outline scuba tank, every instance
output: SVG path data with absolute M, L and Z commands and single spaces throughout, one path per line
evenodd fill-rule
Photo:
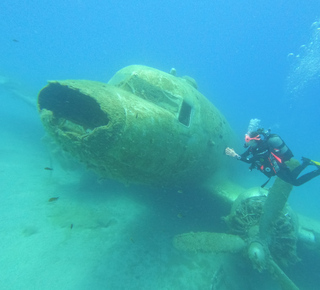
M 265 130 L 261 128 L 251 133 L 251 139 L 255 136 L 259 137 L 259 146 L 254 150 L 256 150 L 254 154 L 258 157 L 251 166 L 250 169 L 256 168 L 259 170 L 269 178 L 269 180 L 260 187 L 264 187 L 273 175 L 274 177 L 281 169 L 281 167 L 286 167 L 285 162 L 289 160 L 293 157 L 293 153 L 288 147 L 279 135 L 270 133 L 270 130 Z
M 261 136 L 261 140 L 263 140 L 268 146 L 272 154 L 279 163 L 281 163 L 289 160 L 294 156 L 292 152 L 285 143 L 279 135 L 270 133 L 271 131 L 270 129 L 266 130 L 265 130 L 261 128 L 257 130 L 257 133 Z
M 258 169 L 263 172 L 266 176 L 270 177 L 276 175 L 280 169 L 280 167 L 286 166 L 285 162 L 289 160 L 293 157 L 293 153 L 288 147 L 279 135 L 275 134 L 270 134 L 270 130 L 266 131 L 260 129 L 256 132 L 258 132 L 260 136 L 263 141 L 265 148 L 269 150 L 270 154 L 267 158 L 261 160 Z
M 293 153 L 292 152 L 281 138 L 281 137 L 276 134 L 270 134 L 267 141 L 271 149 L 271 152 L 275 159 L 280 163 L 282 163 L 289 160 L 293 157 Z

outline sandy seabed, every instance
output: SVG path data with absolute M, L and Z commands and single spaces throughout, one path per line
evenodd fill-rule
M 214 223 L 221 223 L 214 216 L 214 205 L 199 193 L 184 193 L 146 187 L 126 186 L 110 180 L 100 180 L 94 173 L 86 171 L 81 164 L 73 164 L 69 168 L 61 166 L 54 158 L 41 138 L 45 135 L 35 110 L 26 107 L 26 113 L 13 116 L 14 120 L 7 113 L 1 114 L 1 121 L 4 126 L 1 132 L 0 155 L 0 188 L 1 192 L 0 215 L 1 224 L 0 233 L 0 289 L 171 289 L 206 289 L 210 290 L 237 289 L 278 289 L 273 280 L 266 274 L 261 274 L 255 271 L 241 258 L 230 255 L 180 252 L 173 247 L 172 242 L 174 235 L 197 230 L 210 230 L 210 222 L 214 231 Z M 54 170 L 45 170 L 47 166 Z

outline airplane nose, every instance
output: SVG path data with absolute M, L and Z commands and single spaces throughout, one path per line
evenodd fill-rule
M 128 183 L 139 183 L 166 186 L 174 184 L 180 188 L 186 187 L 190 184 L 199 183 L 224 167 L 224 156 L 222 152 L 231 140 L 233 134 L 227 122 L 220 112 L 199 92 L 184 78 L 179 78 L 152 68 L 141 66 L 129 66 L 116 73 L 108 83 L 97 82 L 88 80 L 74 80 L 52 81 L 38 93 L 38 107 L 41 120 L 46 130 L 56 143 L 80 161 L 103 177 L 111 178 Z
M 38 98 L 39 111 L 46 110 L 51 111 L 55 119 L 60 119 L 64 121 L 68 121 L 83 127 L 86 129 L 92 130 L 98 127 L 108 125 L 110 120 L 106 112 L 102 111 L 98 102 L 94 99 L 77 89 L 74 89 L 68 85 L 62 85 L 58 82 L 52 82 L 41 91 Z

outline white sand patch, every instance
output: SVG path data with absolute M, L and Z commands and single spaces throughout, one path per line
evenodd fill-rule
M 201 226 L 201 222 L 206 213 L 201 210 L 201 198 L 197 198 L 197 193 L 185 204 L 184 194 L 176 196 L 172 193 L 148 188 L 127 187 L 108 181 L 99 182 L 95 175 L 84 170 L 82 166 L 72 166 L 76 171 L 64 171 L 50 155 L 41 141 L 42 131 L 39 120 L 35 118 L 26 122 L 23 118 L 13 122 L 1 132 L 0 153 L 0 225 L 0 289 L 12 290 L 19 289 L 81 290 L 92 289 L 134 289 L 145 290 L 182 289 L 186 290 L 203 289 L 211 289 L 214 276 L 221 264 L 230 266 L 224 268 L 227 273 L 224 277 L 229 285 L 234 285 L 242 279 L 231 266 L 238 267 L 238 263 L 229 263 L 228 257 L 221 255 L 180 252 L 173 247 L 172 240 L 175 235 Z M 240 276 L 249 268 L 241 259 L 243 269 Z M 249 270 L 251 277 L 261 275 Z M 211 206 L 204 208 L 211 213 Z M 53 170 L 43 169 L 52 166 Z M 49 202 L 52 197 L 57 199 Z
M 43 170 L 44 156 L 19 154 L 16 150 L 10 161 L 1 164 L 2 175 L 4 179 L 1 185 L 2 191 L 2 201 L 0 215 L 3 225 L 0 230 L 1 244 L 0 257 L 1 261 L 0 266 L 1 277 L 0 284 L 0 289 L 80 289 L 83 277 L 89 275 L 100 261 L 108 256 L 115 246 L 119 247 L 123 241 L 131 243 L 130 236 L 130 229 L 136 221 L 148 212 L 144 206 L 122 196 L 109 196 L 107 191 L 105 198 L 95 201 L 92 192 L 88 192 L 88 199 L 83 191 L 78 195 L 69 192 L 78 190 L 79 175 L 68 173 L 59 177 L 60 173 L 50 172 Z M 52 197 L 60 197 L 54 201 L 48 201 Z
M 55 164 L 53 171 L 43 170 L 48 164 L 50 157 L 38 139 L 34 144 L 25 144 L 20 138 L 13 140 L 14 134 L 9 134 L 11 138 L 6 140 L 6 144 L 14 143 L 14 146 L 3 146 L 0 150 L 3 154 L 0 162 L 2 178 L 0 182 L 1 189 L 0 217 L 2 224 L 0 231 L 1 246 L 0 251 L 0 289 L 154 289 L 195 289 L 210 284 L 212 268 L 218 263 L 207 256 L 197 256 L 179 252 L 172 247 L 172 238 L 182 220 L 177 217 L 176 205 L 171 209 L 156 208 L 157 202 L 165 197 L 152 197 L 152 193 L 140 193 L 137 200 L 137 189 L 106 184 L 101 186 L 91 177 L 83 179 L 84 171 L 70 172 L 63 171 Z M 59 197 L 54 201 L 48 201 L 53 197 Z M 160 206 L 171 206 L 165 202 Z M 162 211 L 171 213 L 166 216 Z

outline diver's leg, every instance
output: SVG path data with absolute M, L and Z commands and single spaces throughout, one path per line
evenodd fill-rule
M 281 168 L 279 172 L 278 171 L 277 176 L 286 182 L 291 184 L 294 185 L 295 185 L 294 183 L 296 182 L 296 178 L 292 173 L 289 168 Z
M 291 175 L 295 180 L 303 170 L 309 165 L 311 164 L 308 162 L 304 162 L 298 166 L 291 171 Z
M 299 186 L 316 177 L 320 175 L 320 170 L 316 170 L 308 173 L 298 178 L 295 177 L 297 176 L 292 175 L 292 171 L 291 173 L 289 169 L 287 171 L 286 169 L 282 169 L 278 172 L 277 176 L 286 182 L 287 182 L 295 186 Z
M 293 170 L 291 172 L 289 168 L 281 168 L 281 169 L 277 174 L 277 176 L 286 182 L 287 182 L 295 186 L 299 186 L 319 175 L 320 175 L 320 169 L 313 171 L 301 176 L 302 177 L 297 178 L 299 175 L 310 163 L 306 162 L 304 162 L 301 164 Z
M 318 169 L 319 170 L 315 170 L 311 172 L 305 174 L 295 180 L 295 184 L 292 185 L 298 186 L 301 185 L 314 178 L 315 177 L 319 176 L 320 174 L 320 170 Z

